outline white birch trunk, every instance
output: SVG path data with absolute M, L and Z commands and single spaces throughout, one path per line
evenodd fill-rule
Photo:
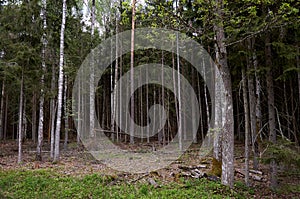
M 20 164 L 22 161 L 22 133 L 23 113 L 23 94 L 24 79 L 23 68 L 22 70 L 22 74 L 21 81 L 19 103 L 19 111 L 18 128 L 18 163 Z
M 90 87 L 89 98 L 90 104 L 89 102 L 90 112 L 89 118 L 90 124 L 89 130 L 90 132 L 90 137 L 94 137 L 95 135 L 94 127 L 95 127 L 95 100 L 94 81 L 95 76 L 94 71 L 94 53 L 92 50 L 92 61 L 90 69 Z M 91 16 L 92 14 L 91 27 L 91 35 L 92 41 L 94 37 L 94 33 L 95 15 L 95 0 L 92 0 L 92 11 Z
M 42 159 L 42 150 L 43 136 L 44 116 L 44 78 L 46 70 L 45 56 L 46 46 L 47 48 L 46 31 L 47 26 L 46 17 L 46 4 L 47 4 L 46 0 L 43 0 L 42 3 L 42 9 L 41 13 L 43 21 L 43 33 L 42 40 L 43 44 L 42 51 L 42 75 L 40 80 L 41 86 L 40 96 L 39 103 L 39 115 L 38 134 L 38 138 L 37 149 L 36 160 L 41 161 Z
M 66 4 L 66 0 L 63 0 L 62 17 L 61 29 L 60 36 L 60 52 L 59 69 L 58 88 L 58 96 L 57 115 L 56 122 L 55 141 L 54 160 L 52 161 L 56 162 L 59 160 L 60 148 L 59 149 L 60 140 L 61 120 L 62 108 L 63 80 L 64 72 L 63 74 L 64 54 L 64 35 L 66 19 L 66 9 L 67 5 Z

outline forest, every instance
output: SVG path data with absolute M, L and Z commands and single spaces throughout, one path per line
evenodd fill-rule
M 268 0 L 212 0 L 62 0 L 58 1 L 42 0 L 0 0 L 0 198 L 298 198 L 300 194 L 300 46 L 299 16 L 300 2 L 295 0 L 272 1 Z

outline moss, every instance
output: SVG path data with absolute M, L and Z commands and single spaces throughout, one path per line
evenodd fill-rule
M 218 161 L 216 158 L 212 158 L 212 165 L 210 174 L 213 175 L 220 177 L 221 177 L 222 171 L 222 161 Z

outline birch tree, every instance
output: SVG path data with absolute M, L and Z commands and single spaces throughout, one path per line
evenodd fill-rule
M 22 161 L 22 133 L 23 115 L 23 107 L 24 93 L 23 88 L 24 90 L 24 74 L 23 69 L 22 67 L 22 71 L 21 82 L 20 89 L 19 106 L 19 111 L 18 128 L 18 163 L 21 163 Z
M 89 102 L 90 112 L 89 118 L 90 124 L 90 129 L 89 127 L 90 133 L 90 137 L 94 137 L 95 135 L 94 129 L 95 123 L 95 119 L 94 121 L 95 115 L 95 100 L 94 81 L 94 66 L 94 60 L 93 51 L 92 53 L 92 65 L 90 68 L 90 89 L 89 96 L 90 104 Z M 93 41 L 94 35 L 95 17 L 95 0 L 92 0 L 91 22 L 91 37 Z
M 58 93 L 57 112 L 56 124 L 55 139 L 55 143 L 54 158 L 53 162 L 57 162 L 59 159 L 60 148 L 59 147 L 60 141 L 61 121 L 62 109 L 63 85 L 63 80 L 64 74 L 63 70 L 64 58 L 64 37 L 66 18 L 66 8 L 67 10 L 66 0 L 63 0 L 62 15 L 62 19 L 60 37 L 60 51 L 59 68 L 58 87 Z
M 48 1 L 44 0 L 42 2 L 41 16 L 43 21 L 43 25 L 42 48 L 42 75 L 40 81 L 41 87 L 39 103 L 39 115 L 38 134 L 38 138 L 37 149 L 36 160 L 41 161 L 42 159 L 42 150 L 43 136 L 44 116 L 44 81 L 46 69 L 45 57 L 45 53 L 47 45 L 46 32 L 47 25 L 46 16 L 46 6 L 47 2 Z

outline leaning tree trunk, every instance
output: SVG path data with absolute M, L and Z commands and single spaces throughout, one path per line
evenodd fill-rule
M 43 0 L 42 3 L 42 9 L 41 14 L 42 12 L 43 25 L 43 29 L 42 44 L 43 42 L 42 51 L 42 75 L 40 80 L 41 86 L 41 90 L 39 102 L 39 115 L 38 134 L 38 140 L 37 147 L 36 160 L 41 161 L 42 159 L 42 148 L 43 136 L 44 116 L 44 77 L 46 70 L 45 56 L 46 46 L 47 48 L 46 31 L 47 26 L 46 19 L 46 4 L 47 4 L 46 0 Z
M 222 136 L 222 184 L 230 186 L 232 189 L 234 181 L 234 126 L 233 105 L 232 92 L 231 77 L 230 72 L 227 61 L 227 51 L 225 45 L 225 36 L 222 17 L 223 15 L 223 0 L 216 0 L 216 7 L 217 20 L 215 24 L 214 23 L 214 27 L 216 34 L 216 41 L 219 51 L 219 55 L 218 66 L 220 70 L 224 85 L 225 91 L 225 100 L 227 103 L 224 111 L 225 115 L 225 121 Z
M 276 133 L 275 114 L 274 93 L 273 77 L 272 70 L 272 57 L 271 48 L 270 37 L 270 33 L 267 33 L 265 41 L 265 47 L 266 65 L 268 68 L 266 76 L 267 85 L 268 101 L 268 109 L 269 135 L 269 139 L 272 144 L 276 144 Z M 272 159 L 270 163 L 270 185 L 273 190 L 277 187 L 277 164 L 275 159 Z
M 56 124 L 55 139 L 55 143 L 54 158 L 53 162 L 57 162 L 59 159 L 59 149 L 60 139 L 61 121 L 62 107 L 63 81 L 64 72 L 63 74 L 64 53 L 64 36 L 66 17 L 66 0 L 63 0 L 62 17 L 61 29 L 60 36 L 60 52 L 59 69 L 58 88 L 58 94 L 57 113 Z

